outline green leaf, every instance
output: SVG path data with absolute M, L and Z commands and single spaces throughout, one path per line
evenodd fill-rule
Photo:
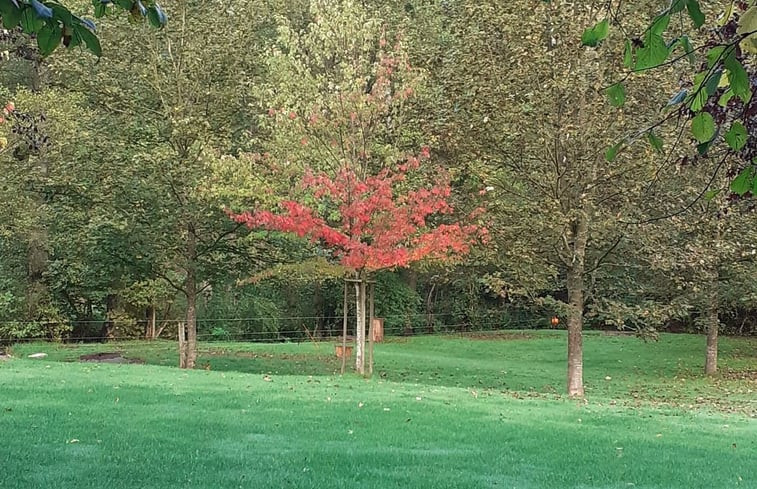
M 44 56 L 51 54 L 60 44 L 62 37 L 62 30 L 56 23 L 52 24 L 47 23 L 37 34 L 37 43 L 41 54 Z
M 723 107 L 725 107 L 734 95 L 733 91 L 730 88 L 724 92 L 721 96 L 718 101 L 718 104 Z
M 674 14 L 683 11 L 686 7 L 688 0 L 672 0 L 671 4 L 668 10 L 669 15 L 670 14 Z
M 17 26 L 20 22 L 22 13 L 22 9 L 17 7 L 7 0 L 2 0 L 4 1 L 0 1 L 0 15 L 2 15 L 3 26 L 7 29 L 11 29 Z
M 610 147 L 606 150 L 605 155 L 605 157 L 608 162 L 613 162 L 615 159 L 618 153 L 622 147 L 622 142 L 620 142 Z
M 740 151 L 746 144 L 749 136 L 745 127 L 740 121 L 735 121 L 724 137 L 728 145 L 735 151 Z
M 734 94 L 740 98 L 745 103 L 750 101 L 752 94 L 749 80 L 749 76 L 741 63 L 732 54 L 726 58 L 724 64 L 728 72 L 730 86 Z
M 693 80 L 694 84 L 692 92 L 687 103 L 688 103 L 690 109 L 695 112 L 699 112 L 703 108 L 707 101 L 708 95 L 703 86 L 707 72 L 700 72 L 695 75 Z
M 107 10 L 107 6 L 101 2 L 97 1 L 97 3 L 94 8 L 94 16 L 97 18 L 101 18 L 106 14 Z
M 739 175 L 731 182 L 730 188 L 732 192 L 739 195 L 743 195 L 749 191 L 753 188 L 754 178 L 754 167 L 748 167 L 741 171 Z
M 96 35 L 92 32 L 85 26 L 77 23 L 74 27 L 74 32 L 76 33 L 87 48 L 87 49 L 98 57 L 102 56 L 102 49 L 99 40 Z
M 609 21 L 605 19 L 594 26 L 585 30 L 582 35 L 582 44 L 586 46 L 593 47 L 598 46 L 600 42 L 607 38 L 609 31 Z
M 624 87 L 621 83 L 617 83 L 607 88 L 606 93 L 612 106 L 619 108 L 623 106 L 625 102 L 626 98 L 626 93 Z
M 653 22 L 650 28 L 651 33 L 654 35 L 662 36 L 662 35 L 669 25 L 670 21 L 670 15 L 666 14 L 657 17 Z
M 708 63 L 707 65 L 708 69 L 713 67 L 722 57 L 725 47 L 721 45 L 710 49 L 707 53 L 706 56 Z
M 64 26 L 70 26 L 73 21 L 73 16 L 71 12 L 65 7 L 61 5 L 57 4 L 52 4 L 51 7 L 54 13 L 54 18 L 59 19 Z
M 632 45 L 629 39 L 626 39 L 625 43 L 624 54 L 624 67 L 630 70 L 633 66 L 633 54 Z
M 150 24 L 154 27 L 159 28 L 163 26 L 160 19 L 159 13 L 155 7 L 149 7 L 147 10 L 147 17 Z
M 647 132 L 647 138 L 650 143 L 653 149 L 659 153 L 663 153 L 663 140 L 658 136 L 651 130 Z
M 711 114 L 707 112 L 701 112 L 691 120 L 691 128 L 693 136 L 698 142 L 703 143 L 710 142 L 716 131 L 714 120 Z
M 669 49 L 661 36 L 651 34 L 647 36 L 645 46 L 642 48 L 637 50 L 637 60 L 635 69 L 636 71 L 649 69 L 658 66 L 666 60 L 669 54 Z
M 722 70 L 717 70 L 706 80 L 705 87 L 708 97 L 712 95 L 717 91 L 722 75 Z
M 687 8 L 689 15 L 694 23 L 694 24 L 697 29 L 704 25 L 705 21 L 705 17 L 701 10 L 698 0 L 689 0 L 687 4 Z
M 132 1 L 133 0 L 114 0 L 113 4 L 114 3 L 123 9 L 130 12 L 134 5 Z
M 687 59 L 690 64 L 694 64 L 696 61 L 695 51 L 689 37 L 683 34 L 680 39 L 685 53 L 687 54 Z
M 720 189 L 715 189 L 717 190 L 710 190 L 705 193 L 704 198 L 707 200 L 711 200 L 718 195 L 721 191 Z
M 28 34 L 37 33 L 41 29 L 44 24 L 44 20 L 37 16 L 36 12 L 31 8 L 25 8 L 21 15 L 20 23 L 24 32 Z
M 703 143 L 699 144 L 696 148 L 698 153 L 703 156 L 706 155 L 709 150 L 710 146 L 711 148 L 712 141 L 710 141 Z

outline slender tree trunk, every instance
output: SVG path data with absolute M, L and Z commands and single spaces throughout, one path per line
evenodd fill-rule
M 146 312 L 147 319 L 147 323 L 145 335 L 145 338 L 149 340 L 154 340 L 156 337 L 156 309 L 154 305 L 149 305 Z
M 197 355 L 197 334 L 196 311 L 196 284 L 193 272 L 187 280 L 187 299 L 186 322 L 186 338 L 187 342 L 186 353 L 186 360 L 184 368 L 192 369 L 195 367 Z
M 355 283 L 356 299 L 356 349 L 356 371 L 362 375 L 365 374 L 365 336 L 366 331 L 365 324 L 366 315 L 365 304 L 365 283 L 361 275 Z
M 187 302 L 185 332 L 185 344 L 183 350 L 180 343 L 180 368 L 184 368 L 191 369 L 195 367 L 197 352 L 197 323 L 196 312 L 197 282 L 195 266 L 196 264 L 196 238 L 193 225 L 189 224 L 187 227 L 187 238 L 186 245 L 187 257 L 186 276 L 184 286 L 184 290 Z
M 569 270 L 568 275 L 568 281 L 569 311 L 567 320 L 568 338 L 568 372 L 567 383 L 569 396 L 584 396 L 583 377 L 583 352 L 582 343 L 583 309 L 584 304 L 583 291 L 583 279 L 581 274 L 574 270 Z
M 583 372 L 583 351 L 582 336 L 584 301 L 585 254 L 588 238 L 588 218 L 582 211 L 572 224 L 571 229 L 573 244 L 572 262 L 569 266 L 567 272 L 567 284 L 569 303 L 569 309 L 567 325 L 568 331 L 568 358 L 567 391 L 570 397 L 584 397 Z
M 717 372 L 718 366 L 718 344 L 719 322 L 719 310 L 718 283 L 719 275 L 716 266 L 710 278 L 706 309 L 707 332 L 706 349 L 705 374 L 709 375 L 713 375 Z

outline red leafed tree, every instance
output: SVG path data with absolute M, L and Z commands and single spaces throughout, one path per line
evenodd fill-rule
M 259 198 L 267 201 L 266 210 L 231 214 L 234 219 L 255 228 L 287 232 L 306 237 L 332 251 L 333 258 L 353 271 L 357 306 L 356 369 L 364 374 L 366 285 L 373 271 L 403 267 L 426 258 L 447 260 L 464 254 L 484 230 L 454 221 L 450 185 L 446 173 L 427 167 L 431 151 L 426 147 L 412 154 L 429 137 L 413 113 L 413 101 L 423 84 L 423 72 L 412 66 L 400 32 L 391 33 L 392 26 L 373 16 L 358 2 L 351 0 L 309 2 L 311 21 L 307 27 L 285 24 L 279 27 L 280 34 L 267 59 L 267 82 L 257 87 L 261 102 L 260 124 L 262 153 L 239 165 L 236 172 L 249 171 L 249 181 L 266 180 Z M 291 195 L 272 211 L 271 195 Z M 290 181 L 300 182 L 293 193 Z
M 291 233 L 308 238 L 331 250 L 342 265 L 354 271 L 357 304 L 356 347 L 356 369 L 364 374 L 365 304 L 366 300 L 364 282 L 376 270 L 408 267 L 411 263 L 424 259 L 450 260 L 467 253 L 474 242 L 485 238 L 486 229 L 473 224 L 464 225 L 452 220 L 453 209 L 450 203 L 451 188 L 444 172 L 438 171 L 436 180 L 430 185 L 408 190 L 408 173 L 420 168 L 421 162 L 429 158 L 429 150 L 425 147 L 418 156 L 411 156 L 394 168 L 385 168 L 372 175 L 362 177 L 349 167 L 342 168 L 333 176 L 307 172 L 301 183 L 301 201 L 287 200 L 280 202 L 280 213 L 264 210 L 232 214 L 233 219 L 250 227 Z M 436 219 L 449 222 L 435 224 Z

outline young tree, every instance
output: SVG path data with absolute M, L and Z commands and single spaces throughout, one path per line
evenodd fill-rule
M 365 280 L 376 270 L 404 267 L 423 258 L 447 258 L 465 253 L 481 230 L 473 224 L 443 223 L 436 216 L 452 213 L 449 183 L 444 171 L 421 172 L 421 161 L 430 158 L 430 148 L 423 147 L 417 155 L 410 154 L 421 137 L 416 128 L 403 126 L 404 106 L 419 87 L 419 74 L 410 66 L 401 38 L 387 33 L 391 28 L 367 13 L 356 1 L 344 0 L 339 2 L 313 1 L 309 15 L 312 20 L 303 30 L 284 20 L 268 60 L 268 83 L 257 92 L 267 111 L 262 124 L 268 137 L 261 143 L 267 151 L 257 159 L 260 167 L 267 167 L 280 190 L 299 181 L 294 198 L 281 202 L 281 212 L 266 210 L 234 214 L 235 220 L 251 227 L 290 232 L 316 240 L 332 252 L 332 256 L 354 272 L 356 297 L 358 306 L 356 369 L 364 372 Z
M 356 369 L 364 374 L 364 352 L 366 301 L 366 281 L 372 273 L 380 270 L 402 268 L 422 259 L 452 259 L 468 253 L 474 241 L 485 233 L 484 229 L 472 224 L 436 224 L 432 221 L 436 215 L 451 214 L 453 209 L 447 201 L 452 190 L 443 176 L 432 185 L 411 190 L 407 188 L 408 173 L 419 168 L 420 161 L 429 157 L 428 150 L 424 149 L 419 157 L 412 157 L 395 168 L 384 168 L 375 175 L 360 176 L 351 167 L 343 167 L 334 176 L 305 174 L 298 192 L 301 196 L 299 201 L 286 200 L 279 203 L 283 212 L 277 213 L 265 210 L 232 214 L 233 219 L 250 227 L 293 233 L 320 243 L 332 252 L 334 258 L 354 273 L 357 305 L 357 336 Z
M 685 321 L 690 320 L 707 335 L 704 363 L 704 372 L 710 376 L 718 370 L 718 339 L 722 316 L 725 312 L 750 303 L 755 281 L 751 280 L 757 253 L 754 215 L 747 200 L 733 199 L 729 192 L 729 178 L 722 167 L 712 177 L 710 165 L 702 165 L 698 167 L 678 168 L 661 175 L 657 191 L 650 195 L 648 206 L 653 207 L 655 216 L 672 215 L 664 219 L 655 219 L 643 225 L 649 235 L 639 243 L 648 269 L 657 274 L 656 287 L 651 289 L 650 293 L 659 295 L 669 302 L 675 302 L 686 306 L 677 319 Z M 711 189 L 706 199 L 694 200 L 706 185 Z M 686 212 L 678 211 L 686 206 Z

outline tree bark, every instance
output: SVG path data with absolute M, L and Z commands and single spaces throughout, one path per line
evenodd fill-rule
M 147 323 L 145 335 L 146 339 L 151 340 L 156 339 L 156 309 L 154 305 L 149 305 L 146 312 L 147 319 Z
M 196 238 L 193 225 L 189 224 L 187 227 L 187 237 L 186 245 L 187 257 L 186 276 L 184 286 L 184 292 L 187 300 L 185 331 L 186 331 L 184 348 L 182 349 L 180 344 L 180 368 L 194 369 L 197 356 L 197 330 L 196 311 L 197 281 L 195 268 L 197 255 L 196 248 Z
M 706 311 L 707 331 L 706 350 L 705 375 L 713 375 L 717 372 L 718 366 L 718 344 L 719 322 L 719 310 L 718 283 L 719 275 L 716 267 L 711 275 L 710 283 L 708 285 L 708 293 Z
M 114 339 L 114 326 L 113 313 L 116 307 L 117 303 L 117 296 L 113 294 L 108 294 L 105 299 L 106 315 L 106 319 L 103 325 L 101 334 L 104 341 L 109 341 Z
M 356 299 L 356 349 L 356 370 L 360 375 L 365 375 L 365 318 L 366 314 L 365 307 L 365 283 L 363 278 L 359 277 L 355 283 Z
M 569 304 L 569 309 L 567 325 L 568 331 L 568 358 L 567 391 L 570 397 L 584 397 L 583 372 L 583 351 L 582 336 L 584 301 L 584 290 L 585 256 L 588 239 L 588 218 L 582 211 L 572 224 L 571 231 L 573 244 L 572 255 L 572 263 L 568 266 L 567 275 L 567 284 Z

